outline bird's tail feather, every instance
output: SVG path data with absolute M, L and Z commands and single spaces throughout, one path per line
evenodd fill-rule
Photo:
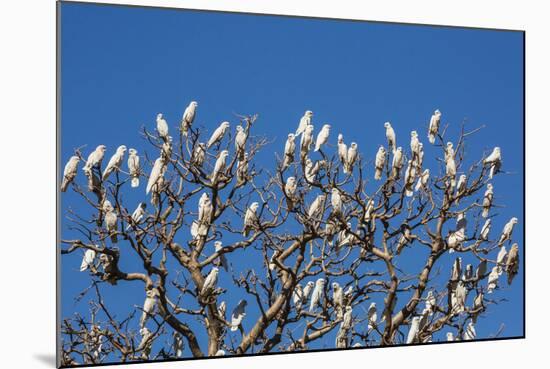
M 67 186 L 68 188 L 69 181 L 65 178 L 64 177 L 61 185 L 61 192 L 66 192 Z
M 488 208 L 484 208 L 482 213 L 482 217 L 485 218 L 487 218 L 489 214 L 489 210 Z
M 138 177 L 134 177 L 133 179 L 132 177 L 131 183 L 131 187 L 134 188 L 138 187 L 139 185 L 139 179 Z
M 435 135 L 432 133 L 431 132 L 428 136 L 429 142 L 432 144 L 436 143 L 435 142 Z

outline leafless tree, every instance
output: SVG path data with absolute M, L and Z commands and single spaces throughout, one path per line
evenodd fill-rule
M 125 162 L 103 182 L 100 165 L 89 169 L 81 179 L 78 175 L 69 188 L 77 194 L 91 211 L 87 214 L 68 208 L 64 217 L 63 226 L 80 236 L 61 239 L 61 255 L 89 252 L 85 272 L 89 274 L 90 286 L 75 299 L 89 301 L 89 315 L 76 314 L 62 318 L 61 365 L 93 364 L 116 361 L 156 360 L 181 357 L 184 345 L 192 357 L 309 350 L 316 340 L 325 348 L 343 348 L 430 342 L 438 331 L 451 332 L 455 340 L 476 338 L 470 329 L 480 316 L 487 314 L 487 308 L 505 300 L 492 297 L 500 274 L 507 273 L 510 284 L 519 266 L 517 251 L 496 257 L 511 241 L 511 235 L 503 241 L 499 229 L 482 236 L 483 209 L 488 207 L 493 218 L 498 205 L 483 198 L 492 165 L 484 160 L 490 152 L 478 153 L 475 162 L 466 163 L 466 143 L 481 127 L 466 132 L 465 123 L 452 148 L 446 143 L 446 125 L 438 132 L 434 145 L 441 152 L 430 172 L 425 172 L 422 147 L 402 148 L 403 162 L 394 164 L 395 147 L 386 146 L 382 180 L 374 180 L 375 163 L 360 154 L 339 155 L 334 136 L 317 152 L 301 149 L 296 137 L 296 155 L 276 154 L 272 166 L 254 160 L 259 151 L 273 145 L 268 138 L 253 134 L 262 122 L 255 116 L 236 116 L 244 130 L 245 144 L 235 144 L 235 134 L 230 132 L 207 150 L 204 144 L 209 138 L 204 127 L 180 129 L 176 140 L 143 127 L 141 134 L 151 147 L 154 157 L 142 156 L 139 177 L 147 183 L 153 162 L 159 159 L 160 177 L 152 184 L 151 194 L 145 197 L 144 186 L 133 188 Z M 113 313 L 103 291 L 123 287 L 142 291 L 146 303 L 128 307 L 126 316 Z M 136 203 L 127 203 L 125 195 L 133 190 L 144 194 L 143 202 L 151 202 L 141 220 L 131 218 Z M 225 164 L 212 181 L 215 163 L 223 150 L 230 152 Z M 219 278 L 210 286 L 203 286 L 213 267 L 219 268 Z M 452 271 L 441 270 L 438 261 L 454 259 Z M 212 211 L 196 210 L 207 193 Z M 240 300 L 246 315 L 230 317 Z M 326 283 L 316 292 L 310 286 L 322 277 Z M 284 190 L 289 177 L 294 177 L 296 189 Z M 369 309 L 372 301 L 381 301 L 374 316 Z M 478 262 L 462 266 L 462 258 L 467 256 Z M 257 210 L 245 216 L 253 201 L 259 204 Z M 107 215 L 113 219 L 113 213 L 117 221 L 107 227 Z M 85 162 L 80 147 L 74 154 Z M 489 281 L 494 266 L 497 279 Z M 460 181 L 458 173 L 464 173 L 467 182 Z M 454 161 L 455 171 L 449 168 L 449 160 Z M 326 340 L 332 331 L 336 339 Z

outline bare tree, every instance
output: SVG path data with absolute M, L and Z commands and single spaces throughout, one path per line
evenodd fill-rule
M 119 160 L 103 182 L 100 159 L 84 158 L 80 148 L 74 154 L 84 162 L 87 180 L 78 180 L 69 168 L 64 177 L 64 186 L 73 189 L 90 210 L 87 215 L 69 208 L 66 215 L 67 228 L 81 237 L 61 240 L 61 254 L 84 253 L 81 270 L 90 274 L 90 287 L 74 298 L 90 302 L 89 315 L 64 317 L 61 328 L 62 341 L 60 357 L 63 365 L 91 364 L 117 361 L 152 360 L 182 357 L 185 346 L 193 357 L 308 350 L 315 341 L 323 342 L 322 346 L 343 348 L 430 342 L 435 333 L 443 330 L 451 340 L 475 339 L 475 323 L 490 307 L 504 301 L 492 297 L 501 273 L 507 273 L 510 284 L 519 266 L 517 243 L 506 253 L 505 249 L 512 241 L 513 221 L 509 230 L 489 232 L 495 207 L 492 193 L 486 192 L 491 176 L 501 172 L 501 154 L 478 153 L 475 162 L 466 163 L 466 143 L 481 127 L 466 132 L 464 123 L 455 145 L 446 142 L 447 125 L 440 130 L 430 128 L 430 140 L 441 152 L 430 172 L 424 165 L 423 148 L 415 131 L 409 148 L 396 147 L 394 135 L 373 161 L 367 161 L 352 142 L 348 148 L 340 137 L 337 146 L 320 138 L 319 152 L 314 152 L 312 130 L 302 129 L 300 141 L 290 133 L 284 152 L 275 158 L 272 166 L 254 161 L 257 153 L 272 143 L 266 138 L 253 134 L 260 122 L 257 116 L 237 116 L 241 125 L 233 135 L 231 128 L 209 142 L 204 128 L 191 128 L 192 119 L 184 118 L 176 140 L 167 135 L 167 129 L 161 121 L 162 132 L 143 129 L 142 136 L 151 146 L 154 157 L 141 156 L 141 169 L 132 163 L 130 170 Z M 103 290 L 121 288 L 124 283 L 143 291 L 144 305 L 128 307 L 126 316 L 114 313 L 103 297 Z M 126 203 L 125 193 L 144 190 L 133 186 L 140 177 L 151 191 L 139 206 Z M 442 271 L 437 262 L 454 257 L 452 271 Z M 463 256 L 478 262 L 462 266 Z M 325 342 L 331 332 L 336 333 L 335 341 Z M 374 180 L 374 171 L 380 171 L 381 180 Z

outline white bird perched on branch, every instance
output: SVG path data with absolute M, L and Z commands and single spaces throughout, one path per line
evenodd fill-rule
M 173 333 L 173 349 L 176 357 L 180 358 L 183 354 L 184 345 L 183 338 L 181 334 L 175 331 Z
M 156 119 L 158 135 L 165 141 L 168 139 L 169 127 L 167 121 L 163 118 L 163 114 L 162 113 L 158 113 Z
M 229 128 L 230 127 L 230 123 L 226 121 L 224 121 L 217 127 L 211 136 L 206 146 L 207 150 L 208 149 L 216 143 L 220 142 L 223 138 L 226 132 Z
M 400 172 L 403 166 L 403 156 L 402 147 L 398 147 L 395 151 L 394 149 L 392 164 L 392 175 L 393 179 L 398 180 L 400 177 Z
M 432 315 L 435 311 L 437 302 L 435 297 L 433 291 L 430 290 L 427 295 L 425 305 L 425 310 L 426 308 L 429 312 L 429 315 Z
M 380 180 L 382 177 L 382 173 L 385 165 L 386 159 L 386 151 L 384 147 L 380 146 L 377 152 L 375 159 L 375 174 L 374 176 L 375 180 Z
M 371 197 L 367 202 L 365 208 L 364 221 L 366 222 L 370 222 L 371 220 L 372 214 L 374 210 L 374 201 Z
M 249 231 L 256 228 L 258 224 L 258 218 L 256 212 L 259 206 L 259 202 L 253 202 L 246 211 L 244 219 L 243 234 L 244 237 L 248 237 Z
M 80 268 L 81 273 L 82 272 L 93 266 L 95 260 L 96 254 L 95 250 L 89 249 L 87 249 L 84 254 Z
M 324 294 L 324 288 L 325 282 L 326 282 L 324 278 L 320 278 L 315 282 L 315 286 L 312 293 L 309 310 L 311 312 L 317 306 L 321 306 Z
M 325 195 L 321 194 L 319 195 L 318 195 L 310 206 L 307 214 L 309 218 L 322 218 L 321 213 L 322 215 L 324 205 Z
M 218 314 L 221 318 L 225 320 L 226 316 L 226 310 L 227 306 L 225 301 L 222 301 L 219 305 L 217 309 Z
M 459 205 L 459 198 L 463 195 L 466 190 L 467 186 L 467 176 L 464 174 L 460 175 L 457 185 L 456 192 L 455 198 L 456 196 L 455 204 Z
M 98 145 L 94 151 L 88 156 L 86 163 L 83 168 L 83 171 L 86 172 L 90 171 L 95 167 L 100 167 L 106 150 L 106 146 L 104 145 Z
M 290 164 L 294 162 L 295 150 L 295 135 L 291 133 L 289 133 L 285 144 L 284 155 L 283 163 L 282 168 L 283 171 L 287 169 Z
M 141 220 L 145 214 L 146 210 L 146 206 L 147 206 L 145 202 L 140 202 L 132 214 L 131 217 L 133 224 L 138 225 Z M 131 224 L 129 224 L 126 229 L 127 229 L 131 228 Z
M 488 239 L 489 234 L 491 227 L 491 220 L 490 218 L 486 220 L 481 230 L 479 239 L 483 241 L 489 240 Z
M 78 168 L 78 164 L 80 160 L 80 158 L 76 155 L 71 157 L 64 167 L 64 171 L 63 176 L 61 187 L 61 192 L 65 192 L 69 184 L 73 181 L 77 174 Z
M 313 112 L 309 110 L 306 110 L 304 114 L 300 120 L 298 128 L 295 133 L 295 136 L 298 136 L 304 132 L 308 126 L 312 124 L 311 120 L 313 116 Z
M 293 303 L 297 310 L 300 310 L 303 302 L 304 300 L 304 295 L 302 286 L 298 283 L 295 287 L 292 298 Z
M 211 219 L 213 210 L 213 206 L 210 197 L 205 191 L 201 196 L 198 203 L 198 222 L 197 227 L 198 225 L 197 234 L 200 236 L 205 236 L 207 232 L 208 225 L 210 224 Z
M 154 164 L 149 177 L 146 189 L 146 195 L 150 192 L 154 185 L 156 185 L 160 178 L 164 175 L 165 167 L 165 161 L 163 157 L 162 156 L 158 158 L 157 158 Z
M 418 138 L 418 134 L 417 132 L 413 130 L 410 135 L 411 136 L 410 143 L 410 147 L 412 155 L 413 162 L 417 161 L 419 157 L 420 151 L 420 143 Z
M 292 177 L 288 177 L 284 186 L 284 191 L 287 197 L 287 205 L 289 210 L 291 210 L 294 208 L 295 196 L 297 188 L 297 183 L 295 177 L 290 176 Z
M 140 165 L 139 163 L 140 161 L 137 150 L 133 148 L 129 148 L 129 155 L 127 163 L 131 179 L 131 188 L 135 188 L 139 186 Z
M 148 360 L 152 346 L 152 338 L 153 334 L 148 328 L 144 327 L 143 326 L 140 330 L 140 334 L 142 338 L 137 348 L 137 351 L 141 351 L 142 352 L 141 357 L 141 359 L 146 360 Z
M 474 324 L 471 320 L 467 325 L 463 333 L 463 340 L 474 340 L 476 337 L 476 332 Z
M 454 155 L 447 155 L 446 162 L 446 175 L 449 177 L 450 181 L 450 186 L 451 190 L 455 187 L 456 183 L 456 163 L 454 157 Z
M 247 139 L 247 135 L 244 129 L 241 125 L 237 125 L 236 130 L 237 132 L 235 138 L 235 147 L 237 155 L 240 161 L 244 159 L 246 141 Z
M 300 155 L 302 161 L 305 160 L 310 149 L 313 141 L 313 134 L 314 126 L 312 125 L 308 125 L 303 133 L 301 137 L 300 144 Z
M 404 183 L 405 189 L 405 193 L 407 197 L 411 197 L 413 195 L 414 183 L 414 182 L 416 178 L 416 168 L 413 164 L 413 160 L 408 160 L 408 164 L 405 173 L 404 181 L 406 182 Z
M 517 243 L 514 243 L 511 248 L 508 254 L 505 266 L 505 270 L 507 273 L 508 277 L 507 281 L 510 286 L 515 276 L 518 272 L 519 266 L 519 247 Z
M 462 259 L 459 257 L 457 257 L 454 262 L 452 268 L 450 281 L 458 281 L 462 273 Z
M 108 178 L 111 173 L 117 170 L 119 170 L 124 158 L 124 155 L 127 149 L 125 145 L 120 145 L 117 149 L 115 153 L 110 159 L 107 166 L 104 171 L 103 173 L 102 180 L 104 181 Z
M 454 158 L 455 156 L 455 151 L 452 142 L 447 142 L 445 149 L 445 153 L 444 158 L 446 163 L 449 158 Z
M 106 212 L 104 221 L 107 230 L 113 243 L 117 243 L 117 215 L 114 210 L 109 210 Z
M 498 284 L 499 275 L 498 266 L 494 266 L 491 271 L 491 272 L 488 277 L 487 289 L 487 293 L 491 294 L 497 286 Z
M 338 150 L 338 156 L 342 165 L 344 166 L 344 173 L 346 173 L 345 171 L 345 167 L 347 160 L 347 153 L 348 149 L 347 146 L 344 141 L 343 135 L 340 133 L 338 136 L 337 146 Z
M 218 276 L 219 270 L 217 267 L 213 267 L 205 279 L 203 286 L 200 292 L 201 296 L 205 297 L 209 295 L 215 288 L 218 280 Z
M 334 187 L 331 191 L 331 197 L 332 213 L 336 215 L 338 215 L 342 214 L 342 199 L 339 188 Z
M 504 227 L 501 236 L 499 240 L 498 245 L 501 246 L 507 241 L 511 240 L 511 238 L 515 224 L 517 224 L 518 220 L 516 217 L 512 217 L 509 221 Z
M 419 327 L 420 317 L 416 316 L 412 318 L 409 329 L 406 342 L 408 344 L 414 343 L 417 339 L 418 331 Z
M 344 164 L 344 173 L 349 174 L 347 173 L 352 173 L 355 162 L 356 162 L 358 153 L 357 152 L 357 144 L 356 142 L 352 142 L 349 148 L 348 148 L 346 156 L 346 160 Z
M 345 313 L 343 314 L 343 318 L 341 326 L 345 331 L 349 331 L 351 329 L 353 320 L 352 317 L 352 313 L 353 311 L 352 306 L 348 305 L 345 308 Z
M 181 124 L 181 129 L 184 137 L 185 136 L 186 137 L 191 126 L 195 118 L 196 113 L 196 109 L 198 105 L 196 101 L 191 101 L 190 103 L 185 110 L 182 117 Z
M 206 155 L 206 147 L 204 143 L 198 142 L 200 143 L 197 143 L 193 151 L 192 161 L 194 165 L 199 166 L 199 167 L 203 165 Z
M 211 182 L 213 185 L 217 184 L 220 174 L 225 171 L 227 158 L 229 154 L 230 153 L 226 150 L 222 150 L 219 155 L 217 159 L 213 170 L 210 176 Z
M 140 321 L 140 328 L 143 328 L 148 318 L 154 314 L 154 311 L 156 306 L 158 293 L 156 289 L 150 289 L 146 291 L 146 297 L 143 306 L 143 310 Z
M 498 268 L 498 271 L 499 275 L 502 275 L 503 269 L 505 263 L 505 259 L 507 254 L 507 251 L 505 246 L 502 246 L 500 249 L 498 254 L 497 255 L 496 264 Z
M 427 186 L 429 179 L 430 175 L 430 171 L 429 169 L 425 169 L 419 177 L 417 183 L 414 190 L 418 192 L 421 188 L 422 189 L 426 190 L 428 188 Z
M 328 124 L 324 124 L 320 132 L 318 133 L 315 145 L 315 147 L 314 151 L 316 152 L 320 150 L 321 146 L 327 143 L 329 137 L 330 131 L 331 126 Z
M 459 280 L 457 285 L 455 291 L 454 290 L 456 301 L 456 305 L 452 308 L 454 308 L 455 313 L 460 313 L 464 312 L 465 308 L 465 304 L 467 296 L 467 291 L 463 281 Z
M 312 292 L 315 285 L 316 284 L 312 281 L 308 281 L 303 289 L 303 302 L 306 303 L 310 296 L 310 295 Z
M 501 152 L 500 147 L 495 147 L 492 152 L 488 157 L 484 159 L 483 163 L 486 165 L 490 165 L 490 169 L 489 178 L 492 179 L 494 175 L 498 173 L 501 167 L 502 163 Z
M 429 141 L 432 145 L 433 144 L 435 143 L 435 139 L 438 134 L 439 127 L 441 118 L 441 113 L 440 111 L 436 109 L 431 117 L 429 125 L 428 136 Z
M 493 199 L 493 186 L 491 183 L 487 183 L 487 188 L 484 194 L 484 197 L 482 205 L 483 208 L 482 215 L 483 218 L 487 218 L 489 214 L 490 209 L 492 205 Z
M 332 294 L 332 298 L 335 310 L 338 318 L 342 317 L 344 304 L 344 300 L 343 291 L 341 287 L 337 282 L 333 282 L 332 285 L 333 292 Z
M 321 168 L 321 167 L 325 166 L 325 161 L 323 160 L 317 161 L 316 160 L 315 165 L 310 158 L 306 159 L 305 167 L 305 171 L 304 176 L 308 182 L 314 182 L 316 176 L 319 172 Z
M 226 258 L 224 254 L 222 253 L 217 259 L 217 264 L 222 266 L 225 271 L 228 271 L 228 263 Z M 215 252 L 219 252 L 223 249 L 222 242 L 220 241 L 215 241 L 214 244 L 215 248 Z
M 236 331 L 241 324 L 246 314 L 245 309 L 247 305 L 247 301 L 245 300 L 240 300 L 238 304 L 233 310 L 231 316 L 231 331 Z
M 376 326 L 377 320 L 377 315 L 376 304 L 375 302 L 371 302 L 368 309 L 367 313 L 368 323 L 368 331 L 370 332 Z
M 385 122 L 384 124 L 386 136 L 388 143 L 388 149 L 392 152 L 396 150 L 396 135 L 394 130 L 392 127 L 390 122 Z

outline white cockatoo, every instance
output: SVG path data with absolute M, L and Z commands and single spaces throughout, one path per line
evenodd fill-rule
M 502 163 L 501 152 L 500 147 L 495 147 L 492 152 L 488 157 L 484 159 L 483 163 L 487 165 L 490 165 L 490 169 L 489 178 L 492 179 L 495 174 L 497 174 L 500 169 Z
M 333 214 L 342 214 L 342 198 L 339 190 L 336 187 L 331 190 L 331 202 L 332 210 Z
M 298 136 L 304 132 L 308 126 L 312 124 L 312 120 L 313 112 L 309 110 L 306 110 L 304 114 L 300 120 L 298 128 L 295 133 L 295 136 Z
M 207 149 L 211 147 L 216 143 L 220 142 L 223 138 L 230 126 L 230 122 L 224 121 L 215 129 L 206 145 Z
M 324 167 L 326 162 L 323 160 L 314 162 L 313 164 L 312 159 L 308 158 L 306 159 L 304 176 L 308 182 L 314 182 L 316 176 L 319 172 L 322 167 Z
M 131 179 L 131 187 L 135 188 L 139 186 L 140 165 L 140 161 L 137 150 L 133 148 L 129 148 L 129 155 L 127 163 Z
M 205 279 L 203 286 L 200 292 L 201 296 L 205 297 L 209 295 L 215 288 L 217 283 L 219 270 L 217 267 L 213 267 Z
M 160 178 L 164 175 L 165 167 L 165 161 L 163 157 L 162 156 L 158 158 L 157 158 L 154 164 L 149 177 L 146 189 L 146 194 L 149 194 L 153 187 L 155 185 L 158 183 Z
M 406 342 L 408 344 L 414 343 L 417 339 L 419 327 L 420 317 L 416 316 L 411 319 L 411 320 Z
M 380 146 L 377 152 L 375 159 L 375 174 L 374 176 L 375 180 L 380 180 L 382 177 L 382 173 L 385 165 L 386 159 L 386 151 L 384 147 Z
M 347 245 L 352 245 L 356 243 L 356 239 L 354 235 L 354 234 L 349 231 L 351 228 L 351 224 L 349 221 L 346 225 L 346 228 L 342 229 L 338 234 L 338 240 L 336 248 L 337 255 L 338 254 L 342 247 L 346 246 Z
M 117 149 L 115 153 L 110 159 L 104 171 L 102 176 L 102 180 L 104 181 L 108 178 L 110 174 L 117 170 L 121 167 L 124 157 L 124 155 L 127 149 L 125 145 L 120 145 Z
M 301 158 L 302 162 L 307 156 L 311 147 L 311 145 L 313 141 L 313 134 L 314 126 L 312 125 L 308 125 L 303 133 L 301 137 L 300 144 L 300 150 Z
M 304 303 L 308 300 L 314 288 L 316 282 L 310 281 L 308 282 L 307 282 L 303 289 L 303 298 Z
M 86 163 L 83 168 L 83 171 L 86 172 L 90 171 L 95 167 L 100 167 L 106 150 L 106 146 L 104 145 L 100 145 L 96 147 L 96 148 L 88 157 Z
M 420 149 L 419 145 L 420 143 L 419 141 L 417 132 L 413 130 L 410 134 L 411 137 L 410 142 L 410 150 L 411 148 L 412 157 L 414 160 L 418 160 Z
M 416 168 L 412 160 L 408 160 L 407 168 L 406 168 L 404 180 L 405 193 L 407 197 L 409 197 L 413 196 L 414 184 L 414 182 L 416 178 Z
M 517 243 L 514 243 L 511 248 L 507 256 L 505 266 L 504 268 L 508 276 L 507 281 L 510 286 L 515 276 L 518 272 L 519 266 L 519 247 Z
M 294 291 L 293 292 L 292 299 L 293 303 L 297 310 L 300 310 L 303 302 L 304 300 L 304 294 L 302 286 L 298 283 L 295 287 Z
M 470 281 L 474 277 L 473 266 L 472 264 L 467 264 L 463 275 L 462 278 L 463 281 Z
M 419 191 L 420 189 L 424 189 L 424 190 L 428 188 L 427 185 L 430 175 L 430 171 L 428 168 L 424 170 L 419 177 L 417 183 L 415 187 L 415 191 Z
M 499 275 L 502 275 L 503 269 L 505 262 L 506 257 L 507 255 L 507 251 L 505 246 L 501 246 L 503 247 L 500 247 L 499 253 L 497 254 L 496 265 L 498 267 L 498 271 Z
M 144 327 L 143 326 L 140 330 L 140 334 L 142 338 L 137 348 L 137 351 L 141 351 L 141 359 L 146 360 L 148 360 L 152 346 L 152 338 L 153 334 L 148 328 Z
M 196 109 L 198 105 L 196 101 L 191 101 L 190 103 L 185 110 L 182 116 L 181 125 L 181 129 L 184 136 L 187 136 L 189 128 L 190 128 L 195 118 L 196 113 Z
M 225 301 L 222 301 L 219 305 L 217 309 L 218 314 L 221 318 L 225 320 L 226 316 L 226 313 L 227 305 Z
M 396 180 L 400 178 L 400 173 L 403 166 L 403 154 L 402 149 L 403 148 L 399 147 L 394 151 L 392 163 L 392 177 Z
M 446 175 L 449 177 L 450 181 L 450 186 L 451 190 L 455 187 L 456 183 L 456 163 L 453 155 L 448 155 L 446 161 Z
M 284 188 L 284 191 L 288 199 L 289 210 L 293 208 L 293 204 L 295 197 L 297 186 L 296 178 L 291 176 L 287 178 Z
M 428 310 L 430 315 L 432 315 L 435 311 L 437 302 L 435 297 L 433 291 L 430 290 L 427 295 L 425 305 L 425 309 Z
M 453 333 L 451 332 L 447 332 L 446 335 L 446 340 L 449 341 L 455 341 L 455 338 Z
M 78 164 L 80 160 L 79 156 L 74 155 L 76 156 L 72 156 L 66 164 L 64 168 L 63 177 L 61 185 L 61 192 L 65 192 L 69 184 L 73 181 L 77 174 L 78 168 Z
M 476 269 L 476 273 L 475 274 L 476 280 L 478 280 L 482 279 L 485 275 L 487 271 L 487 262 L 486 260 L 482 260 L 478 265 Z
M 161 156 L 163 156 L 167 162 L 171 160 L 172 150 L 172 144 L 173 140 L 172 136 L 167 136 L 167 137 L 166 141 L 162 144 L 161 151 Z
M 220 265 L 226 271 L 228 271 L 228 263 L 224 253 L 223 255 L 223 253 L 218 257 L 217 264 Z M 216 241 L 214 242 L 215 252 L 220 252 L 223 248 L 222 242 L 220 241 Z
M 104 220 L 105 226 L 110 236 L 111 240 L 113 243 L 117 243 L 117 222 L 118 218 L 116 212 L 112 209 L 108 209 L 110 210 L 106 211 Z
M 197 227 L 198 225 L 197 232 L 198 236 L 205 236 L 207 233 L 208 226 L 210 223 L 213 210 L 213 206 L 209 196 L 205 191 L 201 196 L 198 203 L 198 210 Z
M 184 343 L 183 338 L 181 334 L 177 332 L 173 332 L 173 348 L 175 356 L 179 358 L 183 355 Z
M 342 323 L 341 325 L 342 329 L 348 331 L 351 329 L 353 320 L 352 314 L 353 312 L 352 306 L 348 305 L 345 308 L 345 312 L 343 315 Z
M 82 272 L 93 266 L 95 259 L 96 255 L 95 251 L 91 249 L 87 249 L 84 254 L 80 268 L 81 273 Z
M 428 134 L 428 138 L 430 143 L 433 144 L 435 143 L 435 139 L 438 134 L 441 117 L 441 113 L 440 111 L 436 109 L 431 117 L 429 125 Z
M 462 259 L 459 257 L 457 257 L 453 263 L 452 269 L 451 272 L 451 276 L 450 280 L 453 281 L 458 281 L 460 277 L 462 274 Z
M 258 217 L 256 213 L 257 210 L 259 206 L 259 202 L 253 202 L 248 208 L 246 212 L 244 217 L 243 234 L 244 237 L 248 237 L 250 230 L 254 229 L 257 227 L 258 223 Z
M 162 113 L 158 113 L 156 118 L 157 130 L 159 134 L 159 135 L 165 142 L 168 138 L 169 128 L 167 121 L 164 118 Z
M 395 151 L 397 146 L 396 145 L 396 135 L 394 130 L 390 122 L 385 122 L 384 125 L 386 132 L 386 136 L 388 143 L 388 147 L 390 151 L 391 152 Z
M 491 218 L 487 219 L 482 227 L 480 234 L 479 239 L 484 241 L 488 240 L 489 234 L 491 227 Z
M 456 188 L 456 194 L 455 196 L 456 198 L 455 202 L 458 206 L 459 202 L 459 198 L 463 195 L 466 190 L 467 186 L 467 177 L 464 173 L 459 177 Z
M 344 174 L 345 172 L 345 167 L 347 160 L 347 150 L 348 150 L 347 146 L 344 141 L 343 134 L 339 133 L 341 134 L 338 134 L 337 146 L 338 152 L 338 156 L 342 165 L 344 166 Z
M 368 331 L 370 332 L 376 326 L 377 322 L 377 315 L 376 304 L 375 302 L 371 302 L 368 309 L 367 313 L 368 323 Z
M 289 133 L 285 144 L 284 155 L 283 163 L 282 168 L 284 170 L 292 163 L 294 162 L 295 150 L 296 145 L 295 142 L 295 135 L 291 133 Z
M 517 224 L 518 220 L 516 217 L 512 217 L 509 221 L 504 227 L 500 238 L 498 243 L 499 245 L 500 246 L 504 244 L 504 242 L 511 240 L 511 238 L 515 224 Z
M 445 163 L 450 157 L 454 158 L 455 156 L 455 152 L 454 147 L 452 142 L 447 142 L 445 148 L 445 157 L 444 155 Z
M 147 206 L 145 202 L 140 202 L 134 211 L 131 216 L 131 220 L 133 224 L 138 225 L 141 220 L 144 216 L 146 212 L 146 208 Z M 129 229 L 131 226 L 131 224 L 129 224 L 126 229 Z
M 227 158 L 229 154 L 230 153 L 226 150 L 222 150 L 219 155 L 215 163 L 214 169 L 213 170 L 210 176 L 211 182 L 213 184 L 217 184 L 217 182 L 220 176 L 221 173 L 225 171 Z
M 484 194 L 484 197 L 482 205 L 483 208 L 482 215 L 483 218 L 487 218 L 489 216 L 489 212 L 491 208 L 493 200 L 493 186 L 491 183 L 487 183 L 487 188 Z
M 476 337 L 476 332 L 474 324 L 471 320 L 466 326 L 464 330 L 462 338 L 464 339 L 462 340 L 474 340 Z
M 245 151 L 245 147 L 247 138 L 247 135 L 244 129 L 241 125 L 237 125 L 236 130 L 237 132 L 235 136 L 235 147 L 237 155 L 238 156 L 239 160 L 243 160 Z
M 453 253 L 456 248 L 462 245 L 463 241 L 465 240 L 465 236 L 463 231 L 461 230 L 456 230 L 458 231 L 451 232 L 448 237 L 447 240 L 447 246 L 449 250 L 449 253 Z
M 499 274 L 499 270 L 498 266 L 494 266 L 491 271 L 491 272 L 488 277 L 487 289 L 487 293 L 491 294 L 498 285 Z
M 318 134 L 316 140 L 315 147 L 314 151 L 316 152 L 320 150 L 321 146 L 327 143 L 329 137 L 330 131 L 331 126 L 328 124 L 324 124 L 321 130 Z
M 337 317 L 341 317 L 343 313 L 344 301 L 344 297 L 342 288 L 337 282 L 333 282 L 332 285 L 332 298 L 335 310 L 337 314 Z
M 309 310 L 311 312 L 317 306 L 321 306 L 324 295 L 324 290 L 325 282 L 326 282 L 324 278 L 320 278 L 315 282 L 315 286 L 312 293 Z
M 198 166 L 202 166 L 205 160 L 206 156 L 206 146 L 204 143 L 200 142 L 198 143 L 197 143 L 193 151 L 192 162 L 194 165 Z
M 467 295 L 467 290 L 462 280 L 458 281 L 458 282 L 454 292 L 455 293 L 456 303 L 455 308 L 456 308 L 455 312 L 460 313 L 464 312 L 466 299 Z
M 346 160 L 344 164 L 344 173 L 349 174 L 347 173 L 352 173 L 354 165 L 357 159 L 358 152 L 357 151 L 357 143 L 353 141 L 347 151 L 346 158 Z
M 411 228 L 407 225 L 406 224 L 402 225 L 403 230 L 402 234 L 397 244 L 396 251 L 398 255 L 400 254 L 404 247 L 412 241 L 410 229 Z
M 246 314 L 245 309 L 247 305 L 247 301 L 245 300 L 240 300 L 238 304 L 233 310 L 231 316 L 231 331 L 236 331 L 241 324 Z
M 155 309 L 157 301 L 157 296 L 158 294 L 156 289 L 148 289 L 146 292 L 146 297 L 143 305 L 142 314 L 140 320 L 140 327 L 143 328 L 148 318 L 154 314 Z
M 310 206 L 307 214 L 309 218 L 321 218 L 321 215 L 323 211 L 325 195 L 321 194 L 319 195 L 318 195 Z

